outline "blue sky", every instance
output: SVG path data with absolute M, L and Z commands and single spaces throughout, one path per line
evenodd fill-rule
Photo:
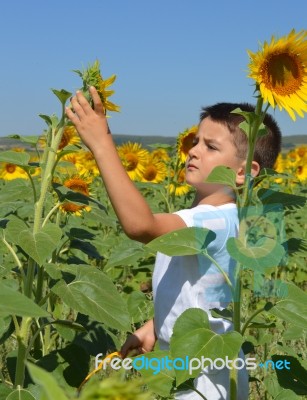
M 110 99 L 121 106 L 121 113 L 113 113 L 110 122 L 111 130 L 115 133 L 138 135 L 158 135 L 175 136 L 188 127 L 197 123 L 201 107 L 220 101 L 244 101 L 253 102 L 253 81 L 247 78 L 248 50 L 257 51 L 259 42 L 269 41 L 272 35 L 282 36 L 288 34 L 293 27 L 297 30 L 306 29 L 307 0 L 296 0 L 290 3 L 277 0 L 208 1 L 204 0 L 99 0 L 84 1 L 76 0 L 34 0 L 2 2 L 0 16 L 1 60 L 1 86 L 0 99 L 1 113 L 0 136 L 16 133 L 23 135 L 39 135 L 46 126 L 37 114 L 59 114 L 61 107 L 49 88 L 65 89 L 73 92 L 81 85 L 80 79 L 71 70 L 82 69 L 97 59 L 101 62 L 102 75 L 106 78 L 114 73 L 118 76 L 114 86 L 116 94 Z M 307 116 L 293 123 L 287 113 L 276 111 L 275 115 L 284 135 L 307 134 Z

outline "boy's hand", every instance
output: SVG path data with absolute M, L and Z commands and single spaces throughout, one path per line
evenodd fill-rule
M 93 153 L 101 147 L 104 135 L 110 133 L 102 102 L 96 89 L 92 85 L 89 90 L 93 101 L 93 109 L 81 91 L 77 91 L 75 96 L 71 99 L 72 109 L 66 107 L 66 114 L 67 116 L 75 126 L 83 142 Z
M 129 335 L 121 349 L 120 352 L 123 358 L 127 356 L 130 351 L 136 350 L 137 354 L 149 352 L 153 350 L 156 340 L 156 336 L 154 330 L 153 320 L 151 320 L 146 323 L 140 329 L 136 330 L 133 334 Z

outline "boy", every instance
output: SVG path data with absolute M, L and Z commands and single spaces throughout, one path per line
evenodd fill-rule
M 146 202 L 126 173 L 119 158 L 109 130 L 102 103 L 95 88 L 91 87 L 90 92 L 93 100 L 94 110 L 80 91 L 71 101 L 73 110 L 66 108 L 67 116 L 76 127 L 83 141 L 92 152 L 95 158 L 113 207 L 126 234 L 132 239 L 146 243 L 163 234 L 189 226 L 202 226 L 215 231 L 217 237 L 208 247 L 212 257 L 220 264 L 232 280 L 234 262 L 227 253 L 226 244 L 228 237 L 236 236 L 238 231 L 238 219 L 234 195 L 231 190 L 223 185 L 203 183 L 215 166 L 223 165 L 231 168 L 235 171 L 237 185 L 243 184 L 245 177 L 245 161 L 247 150 L 247 138 L 238 126 L 244 119 L 239 115 L 230 113 L 239 106 L 243 111 L 252 111 L 253 107 L 246 104 L 221 103 L 203 110 L 194 145 L 188 155 L 186 166 L 186 181 L 197 190 L 191 210 L 183 210 L 173 214 L 153 214 Z M 208 311 L 214 307 L 224 308 L 230 301 L 229 291 L 222 274 L 217 271 L 213 264 L 196 256 L 182 257 L 169 257 L 158 253 L 153 278 L 153 285 L 155 312 L 154 320 L 149 321 L 128 338 L 121 350 L 123 358 L 133 349 L 137 349 L 141 352 L 151 351 L 158 338 L 161 350 L 168 348 L 173 326 L 180 314 L 188 308 L 197 307 Z M 252 166 L 252 175 L 256 176 L 263 167 L 272 168 L 280 150 L 281 134 L 275 121 L 267 115 L 264 121 L 269 133 L 258 141 Z M 218 400 L 227 399 L 229 395 L 229 371 L 225 369 L 220 371 L 204 371 L 195 381 L 195 387 L 209 400 Z M 231 329 L 231 325 L 221 318 L 213 318 L 208 315 L 212 329 L 218 333 L 223 333 Z M 248 384 L 245 371 L 241 370 L 239 374 L 239 400 L 248 399 Z M 193 390 L 178 394 L 177 398 L 192 399 L 200 398 Z

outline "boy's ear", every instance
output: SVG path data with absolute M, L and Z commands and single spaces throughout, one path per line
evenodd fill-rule
M 237 185 L 243 185 L 245 178 L 245 170 L 246 164 L 245 160 L 239 168 L 238 168 L 236 176 L 236 181 Z M 254 161 L 252 161 L 251 169 L 251 173 L 252 177 L 256 177 L 259 174 L 260 170 L 260 166 L 258 162 Z

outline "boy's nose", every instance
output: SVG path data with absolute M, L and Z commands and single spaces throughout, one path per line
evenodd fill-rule
M 197 158 L 197 147 L 198 145 L 197 144 L 193 146 L 188 152 L 189 159 L 190 158 Z

